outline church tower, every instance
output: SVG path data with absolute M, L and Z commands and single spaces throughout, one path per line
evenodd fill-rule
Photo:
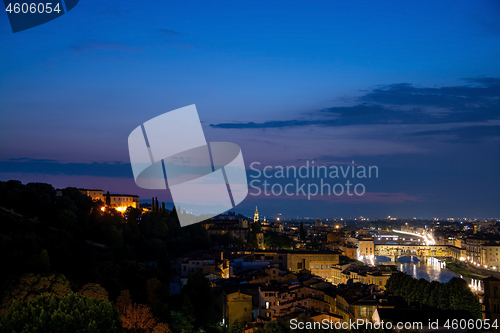
M 259 214 L 257 208 L 257 206 L 254 214 L 254 222 L 259 222 Z

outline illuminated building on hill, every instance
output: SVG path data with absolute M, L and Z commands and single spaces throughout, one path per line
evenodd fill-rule
M 140 208 L 139 200 L 139 196 L 135 195 L 119 194 L 110 194 L 110 206 L 121 212 L 125 211 L 128 207 L 136 208 L 136 209 Z
M 105 201 L 103 193 L 103 190 L 91 189 L 81 189 L 81 188 L 79 189 L 81 193 L 90 197 L 94 200 L 96 201 L 100 200 L 104 202 Z
M 136 208 L 136 209 L 140 208 L 139 200 L 139 196 L 135 195 L 121 194 L 109 194 L 109 205 L 110 207 L 122 212 L 126 211 L 128 207 Z M 104 194 L 103 190 L 91 189 L 79 189 L 81 193 L 90 197 L 95 201 L 99 200 L 106 203 L 106 197 L 108 194 Z

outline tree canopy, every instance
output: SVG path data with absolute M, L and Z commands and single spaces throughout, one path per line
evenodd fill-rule
M 478 298 L 470 289 L 466 281 L 459 278 L 452 278 L 448 283 L 442 283 L 435 281 L 430 282 L 422 278 L 418 280 L 405 273 L 397 271 L 393 273 L 386 283 L 386 288 L 397 296 L 401 296 L 411 301 L 417 301 L 427 305 L 443 309 L 462 310 L 467 310 L 476 318 L 480 318 L 481 314 L 481 305 Z
M 110 302 L 100 299 L 90 298 L 76 294 L 72 294 L 62 297 L 51 295 L 40 295 L 29 301 L 14 301 L 5 315 L 0 321 L 0 331 L 5 332 L 17 332 L 21 333 L 42 332 L 74 333 L 93 332 L 119 332 L 121 324 L 118 312 L 114 310 Z

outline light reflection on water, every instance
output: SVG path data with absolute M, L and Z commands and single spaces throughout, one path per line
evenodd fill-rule
M 445 268 L 441 268 L 437 265 L 431 265 L 424 263 L 404 263 L 398 262 L 397 266 L 399 270 L 413 276 L 414 278 L 418 279 L 423 278 L 429 281 L 433 281 L 433 280 L 446 283 L 454 277 L 460 277 L 460 275 L 453 272 Z
M 402 257 L 396 264 L 398 270 L 406 273 L 412 276 L 417 279 L 423 278 L 429 281 L 433 281 L 433 280 L 446 283 L 454 277 L 460 277 L 460 275 L 449 270 L 445 268 L 441 268 L 439 264 L 428 264 L 424 262 L 419 262 L 411 261 L 410 257 Z M 385 264 L 389 264 L 389 262 L 385 262 Z

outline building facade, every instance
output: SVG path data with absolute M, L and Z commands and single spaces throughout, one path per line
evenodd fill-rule
M 225 304 L 225 317 L 224 319 L 230 329 L 236 321 L 243 327 L 245 327 L 245 325 L 253 320 L 252 315 L 252 296 L 247 294 L 242 293 L 240 291 L 224 295 L 225 299 L 224 306 Z
M 358 259 L 362 260 L 364 258 L 373 258 L 375 254 L 375 247 L 373 238 L 368 236 L 362 236 L 358 237 L 358 247 L 357 251 Z
M 299 272 L 304 269 L 312 271 L 311 273 L 326 279 L 330 278 L 331 271 L 331 267 L 339 263 L 339 254 L 332 251 L 292 251 L 287 254 L 287 269 L 293 272 Z
M 135 195 L 121 194 L 109 194 L 110 200 L 110 207 L 115 209 L 121 212 L 125 211 L 129 207 L 140 209 L 139 196 Z M 79 189 L 81 193 L 90 197 L 95 201 L 101 200 L 105 204 L 107 195 L 103 193 L 103 190 L 93 189 L 83 189 Z

